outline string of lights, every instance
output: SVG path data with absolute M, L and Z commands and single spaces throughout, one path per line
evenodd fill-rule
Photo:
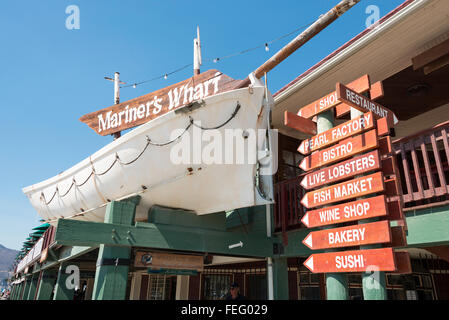
M 253 47 L 240 51 L 224 56 L 211 59 L 205 59 L 206 62 L 211 62 L 216 63 L 222 60 L 230 58 L 241 55 L 263 48 L 268 52 L 269 50 L 269 45 L 270 45 L 292 35 L 293 34 L 308 27 L 314 23 L 312 22 L 297 28 L 294 30 L 269 41 L 265 42 L 264 44 Z M 167 80 L 169 76 L 179 72 L 189 67 L 193 66 L 193 63 L 189 63 L 173 71 L 155 77 L 150 79 L 123 86 L 120 87 L 123 88 L 131 87 L 135 88 L 139 85 L 162 79 Z

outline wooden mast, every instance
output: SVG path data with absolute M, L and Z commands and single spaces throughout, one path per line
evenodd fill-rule
M 253 72 L 255 77 L 259 79 L 266 73 L 270 71 L 308 41 L 333 22 L 339 17 L 359 2 L 361 0 L 343 0 L 333 8 L 325 14 L 323 15 L 308 28 L 280 50 L 268 60 Z M 239 87 L 244 87 L 252 83 L 248 77 L 242 81 Z

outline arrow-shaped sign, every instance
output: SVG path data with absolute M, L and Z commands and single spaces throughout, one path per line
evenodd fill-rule
M 389 221 L 378 221 L 378 222 L 356 225 L 324 230 L 316 231 L 309 233 L 307 237 L 302 241 L 306 246 L 313 250 L 334 248 L 365 245 L 383 243 L 391 243 L 391 233 Z
M 380 169 L 380 163 L 379 151 L 375 150 L 366 154 L 353 158 L 341 163 L 312 172 L 304 176 L 300 184 L 304 188 L 308 190 L 322 186 L 326 184 L 330 184 L 371 171 Z
M 307 211 L 301 220 L 303 224 L 310 228 L 334 224 L 366 219 L 375 217 L 386 216 L 388 212 L 387 210 L 386 197 L 382 195 L 374 197 L 358 200 L 337 205 L 329 207 L 322 208 L 315 210 Z
M 347 138 L 337 144 L 325 149 L 316 152 L 304 158 L 300 164 L 299 167 L 305 171 L 308 171 L 343 160 L 360 153 L 374 149 L 378 147 L 378 137 L 375 129 L 353 137 Z
M 342 104 L 338 99 L 336 91 L 334 91 L 320 99 L 313 102 L 301 108 L 298 112 L 298 116 L 304 117 L 309 119 L 318 114 L 335 107 L 336 106 Z M 347 85 L 350 88 L 358 92 L 363 93 L 370 89 L 370 80 L 368 75 L 364 75 L 364 76 L 354 81 Z
M 389 121 L 390 124 L 396 125 L 399 121 L 396 116 L 392 111 L 385 107 L 352 90 L 340 83 L 337 83 L 336 88 L 336 93 L 339 101 L 344 102 L 361 111 L 364 112 L 372 111 L 376 116 L 377 118 L 381 118 L 386 117 Z
M 374 116 L 372 112 L 368 112 L 356 118 L 341 124 L 329 130 L 323 132 L 308 139 L 303 140 L 298 149 L 299 152 L 306 155 L 313 151 L 318 150 L 335 143 L 344 139 L 375 127 L 375 123 Z
M 301 201 L 302 205 L 307 208 L 312 208 L 345 200 L 351 199 L 362 196 L 384 191 L 385 187 L 384 186 L 383 176 L 382 172 L 377 172 L 370 175 L 364 176 L 338 184 L 312 191 L 305 194 Z
M 303 263 L 311 272 L 316 273 L 353 272 L 364 272 L 368 270 L 385 271 L 394 271 L 397 269 L 394 252 L 392 248 L 383 248 L 379 249 L 360 250 L 315 254 L 312 255 Z
M 235 244 L 229 245 L 229 247 L 227 248 L 232 249 L 238 247 L 243 247 L 243 243 L 241 240 L 240 242 Z

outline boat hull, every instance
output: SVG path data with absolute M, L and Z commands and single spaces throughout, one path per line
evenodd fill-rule
M 253 87 L 234 90 L 206 98 L 199 104 L 171 111 L 132 130 L 73 167 L 55 177 L 23 189 L 33 206 L 42 218 L 51 223 L 55 223 L 60 218 L 65 218 L 99 222 L 103 222 L 107 202 L 121 200 L 138 194 L 141 198 L 136 215 L 136 220 L 145 220 L 149 209 L 155 205 L 191 210 L 199 215 L 270 203 L 272 198 L 272 181 L 269 175 L 261 176 L 259 189 L 254 186 L 258 165 L 253 159 L 259 159 L 261 152 L 271 145 L 266 134 L 270 104 L 263 101 L 273 101 L 264 97 L 264 86 Z M 236 159 L 238 154 L 242 152 L 241 145 L 237 141 L 239 133 L 243 136 L 244 151 L 248 153 L 243 164 Z M 229 132 L 235 135 L 236 139 L 230 149 L 228 140 Z M 272 157 L 265 157 L 265 167 L 273 167 Z M 217 137 L 221 137 L 222 148 L 214 148 L 215 144 Z M 235 155 L 231 162 L 226 157 L 231 150 Z M 251 133 L 256 133 L 255 147 L 252 139 Z

